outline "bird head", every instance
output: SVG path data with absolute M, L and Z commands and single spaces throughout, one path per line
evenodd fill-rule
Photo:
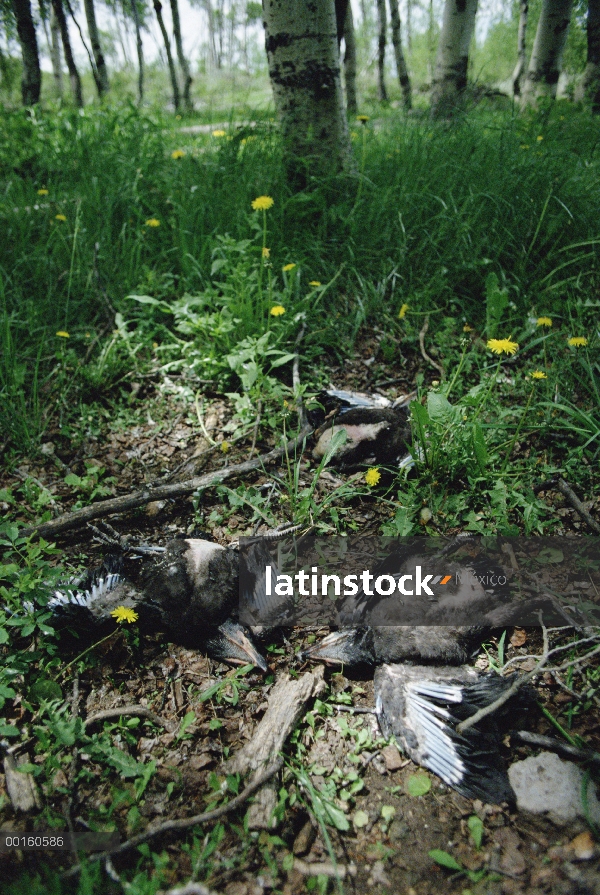
M 268 670 L 266 662 L 252 641 L 249 632 L 239 623 L 228 620 L 219 627 L 214 635 L 207 641 L 206 648 L 210 655 L 214 658 L 238 665 L 253 664 L 264 672 Z
M 373 634 L 371 628 L 345 628 L 331 633 L 322 640 L 301 653 L 301 658 L 316 661 L 323 661 L 329 664 L 336 664 L 359 665 L 363 664 L 374 665 L 376 661 L 373 640 Z

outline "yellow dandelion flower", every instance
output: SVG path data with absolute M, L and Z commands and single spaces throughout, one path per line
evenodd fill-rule
M 355 119 L 363 124 L 367 123 L 370 119 L 370 117 L 366 115 L 358 115 Z
M 155 218 L 151 218 L 145 221 L 145 226 L 153 228 L 159 227 L 160 225 L 160 220 L 159 220 Z
M 127 622 L 132 623 L 138 620 L 138 614 L 132 609 L 123 606 L 119 606 L 110 613 L 113 618 L 119 623 Z
M 378 467 L 373 467 L 368 470 L 365 474 L 364 478 L 367 485 L 371 487 L 377 485 L 380 480 L 381 476 Z
M 37 190 L 37 194 L 40 196 L 45 196 L 49 195 L 49 193 L 48 189 L 44 188 L 41 188 Z
M 253 210 L 264 211 L 268 210 L 274 205 L 274 201 L 271 197 L 262 195 L 258 197 L 252 201 L 251 205 Z
M 183 150 L 179 149 L 175 149 L 171 154 L 171 158 L 175 160 L 176 160 L 180 159 L 184 157 L 186 153 Z
M 289 272 L 295 268 L 297 266 L 296 263 L 289 263 L 285 265 L 284 265 L 282 269 L 285 272 Z
M 262 257 L 268 259 L 270 256 L 270 248 L 269 248 L 265 246 L 265 247 L 262 248 Z
M 409 310 L 409 305 L 405 302 L 401 307 L 398 314 L 398 318 L 400 319 L 404 319 L 408 310 Z
M 569 346 L 578 348 L 587 346 L 588 342 L 587 337 L 578 336 L 580 337 L 572 337 L 568 339 Z
M 553 326 L 553 322 L 552 319 L 546 316 L 542 316 L 537 318 L 536 323 L 537 326 L 547 327 L 549 328 Z
M 228 441 L 224 440 L 221 444 L 220 446 L 220 450 L 223 454 L 228 453 L 230 449 L 230 445 Z
M 490 339 L 487 343 L 487 348 L 495 354 L 505 354 L 514 355 L 518 348 L 518 343 L 514 342 L 509 339 Z
M 536 139 L 537 141 L 538 142 L 544 141 L 542 140 L 544 139 L 543 135 L 538 135 Z
M 467 333 L 473 331 L 473 328 L 468 324 L 464 324 L 463 328 L 463 332 Z
M 182 115 L 178 114 L 175 116 L 176 120 L 181 120 Z
M 286 308 L 281 305 L 274 305 L 270 310 L 270 315 L 276 317 L 280 316 L 284 314 L 285 314 L 285 309 Z
M 216 130 L 212 132 L 212 136 L 216 138 L 220 138 L 226 136 L 226 134 L 225 130 L 219 129 Z
M 545 372 L 538 370 L 534 370 L 536 371 L 531 372 L 530 377 L 536 380 L 540 380 L 547 379 L 547 375 Z
M 521 150 L 527 150 L 530 148 L 529 144 L 521 144 L 520 147 Z
M 57 337 L 68 339 L 70 336 L 68 332 L 64 331 L 57 331 L 56 334 Z
M 316 288 L 321 286 L 322 285 L 320 281 L 312 280 L 314 281 L 310 281 L 308 285 L 311 287 Z
M 63 214 L 59 213 L 55 215 L 55 220 L 63 222 L 67 222 L 67 217 Z

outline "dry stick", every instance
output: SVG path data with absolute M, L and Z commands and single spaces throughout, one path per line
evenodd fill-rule
M 303 429 L 307 424 L 306 413 L 302 396 L 300 389 L 299 360 L 299 355 L 298 350 L 305 333 L 305 325 L 303 324 L 296 338 L 294 347 L 296 352 L 293 364 L 292 373 L 292 381 L 294 394 L 296 402 L 296 406 L 300 428 Z
M 143 706 L 134 704 L 103 710 L 87 718 L 84 724 L 86 729 L 95 723 L 117 717 L 126 716 L 134 716 L 146 718 L 156 725 L 168 730 L 173 726 L 170 722 Z
M 156 500 L 178 497 L 198 490 L 215 486 L 232 477 L 251 472 L 280 459 L 287 452 L 293 452 L 312 433 L 312 427 L 306 426 L 300 432 L 298 436 L 284 445 L 254 459 L 192 478 L 183 482 L 161 485 L 130 493 L 121 497 L 101 501 L 84 508 L 67 513 L 48 523 L 22 530 L 21 536 L 28 537 L 35 534 L 42 537 L 52 537 L 63 532 L 77 528 L 91 520 L 131 510 Z
M 355 864 L 343 865 L 336 865 L 326 862 L 307 862 L 294 857 L 293 869 L 305 876 L 323 876 L 336 879 L 344 879 L 347 875 L 352 877 L 356 876 L 357 870 Z
M 256 791 L 283 767 L 283 758 L 277 758 L 266 770 L 247 785 L 241 793 L 226 804 L 217 808 L 191 817 L 171 820 L 159 824 L 107 851 L 90 855 L 89 862 L 103 860 L 107 857 L 114 857 L 131 850 L 141 844 L 166 833 L 184 831 L 194 826 L 215 820 L 240 807 Z M 80 872 L 82 866 L 78 864 L 62 874 L 62 878 L 69 878 Z
M 576 495 L 570 486 L 562 477 L 558 477 L 545 481 L 538 485 L 533 490 L 536 495 L 542 491 L 553 489 L 558 489 L 563 495 L 574 509 L 587 524 L 596 534 L 600 534 L 600 525 L 591 515 Z
M 591 750 L 578 748 L 555 738 L 537 734 L 522 730 L 515 732 L 516 737 L 526 744 L 540 747 L 552 750 L 580 760 L 587 761 L 595 764 L 600 765 L 600 754 Z
M 498 699 L 480 709 L 462 722 L 456 727 L 456 731 L 459 735 L 476 724 L 486 716 L 493 713 L 508 701 L 523 685 L 531 680 L 538 674 L 548 660 L 549 648 L 549 642 L 547 628 L 542 624 L 543 640 L 543 652 L 535 668 L 529 673 L 517 678 L 509 689 L 505 691 Z
M 432 365 L 440 373 L 442 380 L 445 378 L 445 373 L 444 368 L 430 357 L 426 352 L 424 342 L 426 333 L 427 333 L 429 325 L 429 317 L 427 316 L 424 321 L 423 327 L 419 333 L 419 342 L 421 354 L 425 361 Z

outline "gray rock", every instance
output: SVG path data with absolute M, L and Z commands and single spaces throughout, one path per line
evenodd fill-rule
M 578 819 L 586 819 L 581 796 L 583 774 L 579 767 L 572 762 L 564 761 L 553 753 L 543 752 L 538 755 L 515 763 L 509 769 L 508 774 L 510 782 L 516 795 L 518 809 L 534 814 L 544 815 L 556 824 L 562 826 Z M 600 823 L 600 806 L 594 785 L 590 781 L 587 792 L 589 814 L 594 823 Z

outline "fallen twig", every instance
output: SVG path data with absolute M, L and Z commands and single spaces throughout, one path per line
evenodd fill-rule
M 347 876 L 356 876 L 357 870 L 355 864 L 341 865 L 325 862 L 307 862 L 296 857 L 294 860 L 293 869 L 305 876 L 323 876 L 336 879 L 343 879 Z
M 578 748 L 553 737 L 546 736 L 522 730 L 515 732 L 515 736 L 524 743 L 558 752 L 573 758 L 595 764 L 600 766 L 600 754 L 591 750 Z
M 421 354 L 424 360 L 437 369 L 440 374 L 442 381 L 445 377 L 445 373 L 444 368 L 429 356 L 426 351 L 424 342 L 426 333 L 427 333 L 429 325 L 429 317 L 427 316 L 419 333 L 419 342 Z
M 250 782 L 239 795 L 230 800 L 227 804 L 206 812 L 186 818 L 170 820 L 149 828 L 144 832 L 125 841 L 115 848 L 107 851 L 90 855 L 88 861 L 93 862 L 103 860 L 108 857 L 118 856 L 135 848 L 141 844 L 166 833 L 184 831 L 194 826 L 215 820 L 240 807 L 255 792 L 266 782 L 280 770 L 283 765 L 283 759 L 279 758 Z M 69 878 L 78 874 L 82 870 L 81 865 L 77 864 L 63 874 L 63 878 Z
M 251 472 L 278 460 L 287 453 L 293 452 L 312 432 L 311 427 L 305 426 L 296 437 L 285 444 L 253 459 L 180 482 L 150 487 L 120 497 L 98 502 L 86 507 L 64 514 L 50 522 L 21 530 L 21 536 L 28 537 L 35 534 L 42 537 L 52 537 L 63 532 L 77 528 L 91 520 L 131 510 L 156 500 L 178 497 L 202 489 L 213 487 L 230 478 Z
M 561 477 L 555 477 L 540 484 L 534 487 L 534 492 L 537 496 L 538 492 L 549 490 L 558 490 L 567 500 L 570 505 L 596 534 L 600 534 L 600 525 L 591 515 L 576 495 L 568 483 Z
M 481 708 L 462 722 L 457 725 L 456 731 L 459 735 L 476 724 L 484 718 L 494 712 L 507 702 L 523 685 L 527 683 L 535 677 L 547 663 L 550 650 L 549 645 L 548 632 L 546 627 L 542 625 L 543 641 L 543 652 L 537 663 L 536 667 L 530 672 L 522 676 L 518 676 L 511 686 L 499 697 L 491 703 Z
M 306 413 L 300 387 L 299 362 L 300 358 L 298 351 L 299 347 L 305 333 L 305 326 L 303 323 L 295 341 L 295 347 L 296 355 L 294 359 L 292 371 L 292 381 L 294 394 L 300 429 L 304 428 L 307 424 Z
M 104 710 L 92 715 L 85 720 L 84 726 L 86 729 L 95 723 L 113 718 L 117 718 L 123 716 L 133 716 L 146 718 L 157 726 L 160 726 L 167 730 L 171 730 L 173 726 L 170 722 L 143 706 L 135 704 L 133 705 L 127 705 Z

